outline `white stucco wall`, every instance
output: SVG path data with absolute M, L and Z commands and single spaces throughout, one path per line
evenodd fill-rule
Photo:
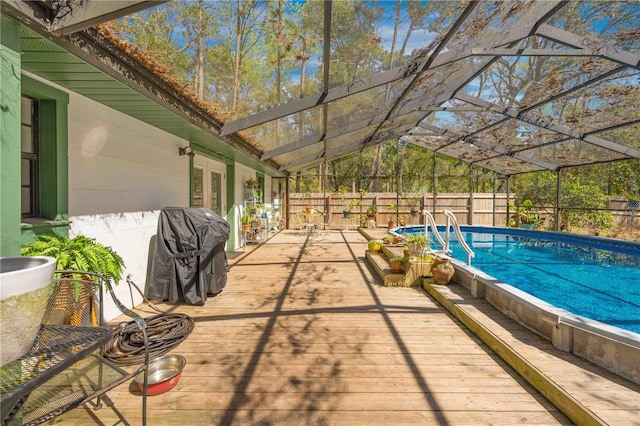
M 179 147 L 188 145 L 188 141 L 183 140 L 74 93 L 70 93 L 69 106 L 69 197 L 70 235 L 84 234 L 112 247 L 124 258 L 126 266 L 124 276 L 130 275 L 133 281 L 144 291 L 151 239 L 156 233 L 159 210 L 166 206 L 187 207 L 189 203 L 189 157 L 177 155 Z M 117 297 L 129 307 L 142 303 L 142 297 L 123 280 L 116 288 Z M 118 315 L 118 311 L 111 303 L 110 298 L 106 298 L 105 318 L 111 319 Z

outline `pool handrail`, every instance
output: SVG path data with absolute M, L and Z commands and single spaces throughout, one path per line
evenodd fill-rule
M 446 244 L 447 250 L 449 245 L 449 235 L 450 229 L 452 226 L 460 245 L 465 251 L 467 254 L 467 265 L 471 265 L 471 258 L 475 257 L 475 253 L 473 251 L 468 245 L 463 237 L 456 219 L 454 214 L 450 211 L 446 210 L 443 210 L 444 215 L 447 217 L 446 232 L 445 231 L 446 240 Z
M 446 244 L 445 242 L 439 233 L 434 219 L 430 212 L 423 210 L 422 212 L 425 217 L 424 231 L 424 235 L 428 238 L 428 226 L 430 225 L 433 231 L 433 234 L 436 238 L 442 247 L 445 252 L 449 252 L 448 241 Z

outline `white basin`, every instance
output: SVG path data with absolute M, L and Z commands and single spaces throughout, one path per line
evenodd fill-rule
M 43 318 L 49 296 L 57 259 L 51 257 L 37 256 L 30 257 L 0 257 L 0 365 L 4 365 L 24 355 L 30 348 L 34 342 Z

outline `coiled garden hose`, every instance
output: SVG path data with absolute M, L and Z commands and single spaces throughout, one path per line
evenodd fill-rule
M 152 359 L 169 351 L 185 340 L 194 328 L 194 322 L 189 316 L 182 314 L 171 314 L 163 313 L 145 319 L 149 345 L 149 358 Z M 134 321 L 120 323 L 120 329 L 115 332 L 113 337 L 105 346 L 103 356 L 116 364 L 123 365 L 132 365 L 144 363 L 144 339 L 142 333 Z

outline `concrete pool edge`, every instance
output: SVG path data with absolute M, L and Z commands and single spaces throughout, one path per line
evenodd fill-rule
M 473 297 L 484 299 L 504 314 L 551 342 L 557 349 L 574 354 L 598 366 L 635 383 L 640 385 L 640 334 L 625 330 L 570 313 L 547 303 L 491 276 L 477 269 L 453 258 L 452 263 L 456 271 L 454 281 L 468 290 Z

